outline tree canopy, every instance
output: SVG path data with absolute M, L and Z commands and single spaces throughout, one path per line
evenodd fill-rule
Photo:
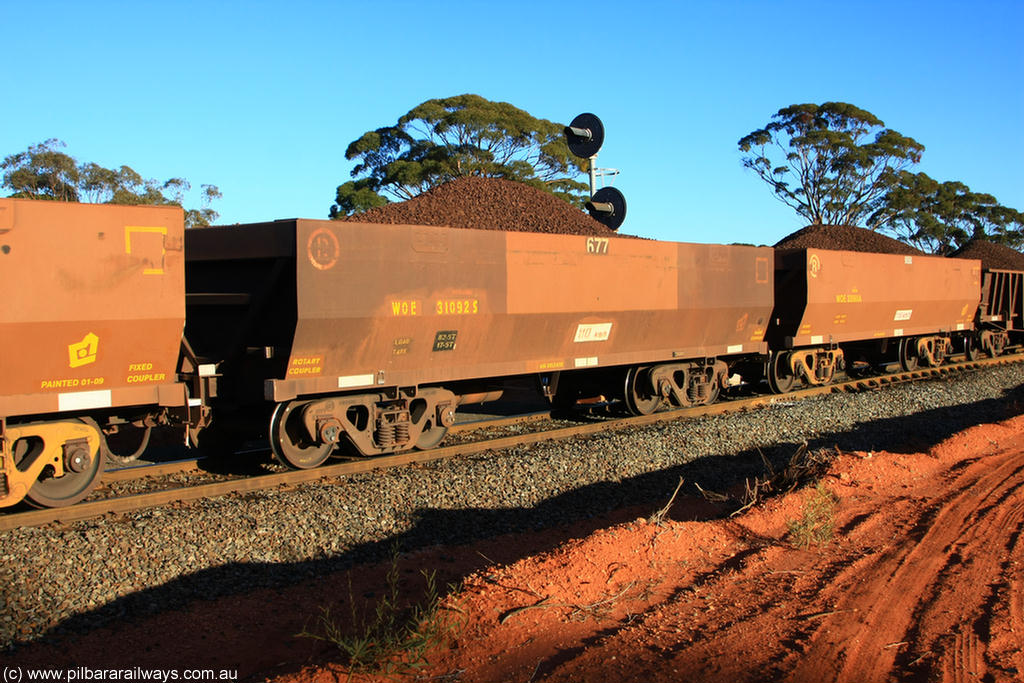
M 385 204 L 389 201 L 409 199 L 435 186 L 462 176 L 498 177 L 526 183 L 573 201 L 588 191 L 589 185 L 576 179 L 584 172 L 586 162 L 575 158 L 569 151 L 563 136 L 563 125 L 537 118 L 508 103 L 490 101 L 478 95 L 466 94 L 448 98 L 427 100 L 400 117 L 395 125 L 366 132 L 347 146 L 345 157 L 358 162 L 350 175 L 355 179 L 338 186 L 330 217 L 340 217 Z
M 172 178 L 162 183 L 145 178 L 127 165 L 112 170 L 91 162 L 81 163 L 61 150 L 67 145 L 58 139 L 50 139 L 30 147 L 25 151 L 7 156 L 0 164 L 3 173 L 1 186 L 12 192 L 11 197 L 61 201 L 141 205 L 146 204 L 183 206 L 184 195 L 191 187 L 188 181 L 182 178 Z M 201 206 L 197 209 L 185 209 L 185 227 L 207 226 L 219 216 L 209 205 L 222 196 L 217 186 L 203 184 Z
M 769 184 L 777 197 L 813 224 L 858 225 L 876 210 L 876 204 L 887 192 L 893 174 L 919 161 L 924 148 L 920 143 L 885 127 L 883 122 L 871 113 L 841 101 L 821 104 L 799 104 L 780 109 L 766 126 L 743 137 L 738 144 L 743 155 L 742 163 Z
M 738 141 L 742 163 L 770 185 L 777 198 L 794 209 L 811 224 L 863 226 L 889 233 L 921 250 L 936 253 L 950 253 L 971 238 L 982 238 L 1017 246 L 1024 244 L 1024 214 L 999 204 L 993 196 L 974 192 L 961 182 L 938 182 L 923 174 L 907 170 L 920 161 L 925 147 L 921 143 L 888 128 L 874 115 L 851 104 L 836 102 L 820 104 L 796 104 L 779 110 L 764 128 L 753 131 Z
M 878 208 L 867 221 L 869 227 L 880 226 L 900 239 L 926 252 L 948 255 L 972 239 L 986 239 L 1019 248 L 1024 242 L 1024 214 L 1014 209 L 1000 205 L 993 195 L 973 192 L 962 182 L 939 182 L 922 173 L 903 171 L 896 175 Z

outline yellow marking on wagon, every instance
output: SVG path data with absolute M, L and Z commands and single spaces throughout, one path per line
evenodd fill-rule
M 56 379 L 41 380 L 39 388 L 45 390 L 50 389 L 59 389 L 102 386 L 105 382 L 105 377 L 99 377 Z
M 133 234 L 159 234 L 167 237 L 167 227 L 145 226 L 125 226 L 125 254 L 132 254 L 131 238 Z M 164 274 L 162 263 L 162 257 L 167 253 L 162 240 L 161 242 L 161 267 L 147 268 L 141 272 L 145 275 Z
M 291 359 L 289 368 L 287 372 L 288 376 L 313 375 L 321 375 L 323 358 L 322 356 L 301 356 Z
M 565 361 L 564 360 L 560 361 L 552 361 L 544 362 L 540 363 L 538 367 L 540 370 L 544 370 L 559 369 L 565 367 Z
M 477 314 L 479 311 L 479 300 L 475 298 L 460 298 L 458 299 L 440 299 L 435 302 L 435 310 L 438 315 L 458 315 Z
M 412 316 L 419 315 L 421 311 L 421 306 L 419 301 L 415 300 L 396 300 L 391 302 L 391 310 L 393 316 Z
M 40 389 L 74 388 L 80 386 L 81 380 L 77 378 L 71 379 L 41 380 Z
M 163 381 L 167 378 L 165 373 L 143 373 L 145 374 L 129 375 L 126 379 L 126 383 L 132 384 L 133 383 L 143 383 L 150 382 Z
M 412 337 L 399 337 L 394 340 L 393 345 L 393 355 L 397 356 L 402 355 L 408 355 L 412 341 Z

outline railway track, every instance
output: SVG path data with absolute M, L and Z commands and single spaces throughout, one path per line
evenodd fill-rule
M 202 472 L 205 459 L 197 457 L 172 461 L 163 463 L 139 464 L 107 471 L 100 486 L 112 483 L 130 481 L 151 477 Z M 458 423 L 449 428 L 448 435 L 467 433 L 484 429 L 493 429 L 531 423 L 550 419 L 550 412 L 538 412 L 526 414 L 488 419 L 480 419 Z M 247 453 L 269 453 L 269 449 L 263 448 L 242 452 Z
M 549 440 L 564 440 L 597 433 L 670 421 L 756 409 L 780 403 L 788 403 L 831 393 L 867 391 L 916 380 L 942 377 L 995 366 L 1024 362 L 1024 355 L 1016 354 L 989 359 L 961 362 L 936 368 L 928 368 L 864 378 L 855 378 L 821 387 L 813 387 L 782 395 L 764 395 L 726 400 L 714 404 L 633 417 L 616 417 L 587 423 L 556 427 L 507 436 L 470 441 L 427 451 L 416 451 L 364 459 L 354 459 L 312 469 L 271 473 L 85 502 L 70 507 L 12 512 L 0 516 L 0 531 L 21 527 L 70 522 L 112 514 L 125 513 L 175 503 L 268 489 L 412 464 L 419 464 L 494 450 L 523 446 Z M 109 472 L 104 481 L 109 482 L 198 470 L 198 461 L 185 461 Z M 451 432 L 461 432 L 519 424 L 544 421 L 550 416 L 541 413 L 460 424 L 452 427 Z

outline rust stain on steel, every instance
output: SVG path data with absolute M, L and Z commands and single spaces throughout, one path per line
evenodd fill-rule
M 179 208 L 73 204 L 47 201 L 0 199 L 0 219 L 10 228 L 0 239 L 0 288 L 5 300 L 0 312 L 0 416 L 84 409 L 140 403 L 158 403 L 158 385 L 174 384 L 184 318 L 183 211 Z
M 516 315 L 592 312 L 597 313 L 649 310 L 669 310 L 678 307 L 678 251 L 674 243 L 595 237 L 550 235 L 534 233 L 506 233 L 506 259 L 508 275 L 508 313 Z
M 781 344 L 786 337 L 792 337 L 794 346 L 812 345 L 973 329 L 973 316 L 980 299 L 979 262 L 918 255 L 901 255 L 812 249 L 776 250 L 776 309 L 773 317 L 780 321 L 770 332 L 770 338 Z
M 771 308 L 772 286 L 764 271 L 772 250 L 764 248 L 685 244 L 623 239 L 327 221 L 299 220 L 278 222 L 277 228 L 294 230 L 296 323 L 283 373 L 271 379 L 267 397 L 280 401 L 302 394 L 317 394 L 387 385 L 409 385 L 481 377 L 765 351 L 763 337 Z M 237 234 L 244 242 L 244 226 Z

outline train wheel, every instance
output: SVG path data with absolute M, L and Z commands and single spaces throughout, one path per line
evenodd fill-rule
M 321 443 L 311 442 L 301 419 L 301 407 L 306 403 L 299 401 L 277 404 L 271 417 L 269 438 L 272 452 L 281 463 L 290 468 L 297 469 L 309 469 L 319 466 L 328 458 L 334 447 L 334 443 Z
M 446 436 L 448 428 L 442 425 L 430 422 L 428 427 L 425 428 L 417 439 L 415 447 L 420 450 L 428 450 L 437 447 Z
M 974 361 L 978 359 L 980 354 L 979 355 L 978 342 L 972 335 L 967 335 L 963 337 L 965 358 L 968 361 Z
M 86 497 L 99 481 L 103 472 L 103 459 L 99 448 L 93 453 L 86 444 L 69 445 L 64 448 L 64 475 L 60 477 L 52 476 L 52 468 L 47 467 L 31 487 L 26 495 L 26 501 L 34 507 L 47 508 L 62 507 L 72 505 Z M 14 445 L 14 462 L 18 463 L 35 456 L 34 449 L 42 448 L 42 443 L 34 439 L 19 439 Z
M 769 386 L 772 392 L 779 394 L 787 393 L 793 389 L 797 379 L 789 367 L 789 352 L 783 352 L 779 353 L 777 352 L 772 354 L 769 360 L 766 374 L 768 379 Z
M 989 334 L 987 338 L 987 344 L 983 344 L 985 354 L 990 358 L 994 358 L 1003 355 L 1007 341 L 1007 338 L 1004 333 L 993 332 Z
M 919 364 L 919 359 L 917 353 L 917 339 L 910 337 L 900 339 L 899 346 L 899 362 L 902 369 L 906 372 L 910 372 L 916 370 Z
M 661 403 L 661 397 L 644 388 L 643 383 L 647 380 L 646 368 L 632 367 L 626 372 L 624 387 L 624 402 L 630 414 L 635 415 L 647 415 L 656 411 Z
M 700 403 L 703 405 L 709 405 L 715 403 L 721 395 L 721 387 L 719 378 L 716 377 L 710 385 L 707 398 Z

